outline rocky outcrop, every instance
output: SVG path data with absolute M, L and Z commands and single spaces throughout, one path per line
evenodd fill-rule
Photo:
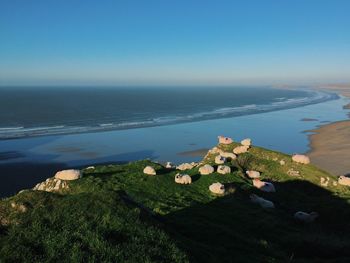
M 178 170 L 185 171 L 183 170 L 188 170 L 194 168 L 194 165 L 190 163 L 183 163 L 179 165 L 175 168 Z
M 51 192 L 58 192 L 65 189 L 69 189 L 68 181 L 55 178 L 47 178 L 46 181 L 39 183 L 33 188 L 33 190 Z

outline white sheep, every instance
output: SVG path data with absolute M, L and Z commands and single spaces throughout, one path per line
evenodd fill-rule
M 190 176 L 187 174 L 179 174 L 179 173 L 175 175 L 175 182 L 179 184 L 190 184 L 192 183 L 192 179 L 191 176 Z
M 300 222 L 306 223 L 310 223 L 314 221 L 319 215 L 317 212 L 306 213 L 306 212 L 299 211 L 294 214 L 294 219 Z
M 222 144 L 231 144 L 233 142 L 232 138 L 222 136 L 218 136 L 219 143 Z
M 338 184 L 348 186 L 350 186 L 350 177 L 343 176 L 339 176 L 338 180 Z
M 192 164 L 188 163 L 185 163 L 181 164 L 175 168 L 182 171 L 191 169 L 195 166 Z
M 275 208 L 274 203 L 270 201 L 258 196 L 259 195 L 253 194 L 252 195 L 251 193 L 250 198 L 253 203 L 259 204 L 262 208 Z
M 296 154 L 292 156 L 292 160 L 297 163 L 304 164 L 308 164 L 310 163 L 310 159 L 309 157 L 305 155 Z
M 250 147 L 251 145 L 251 139 L 249 138 L 247 138 L 243 140 L 242 139 L 241 143 L 243 146 L 247 146 Z
M 223 165 L 219 165 L 217 168 L 217 172 L 220 174 L 227 174 L 231 173 L 231 168 L 229 166 Z
M 257 179 L 253 179 L 253 183 L 254 187 L 255 187 L 265 192 L 274 192 L 276 191 L 274 185 L 272 183 L 268 182 L 261 181 L 260 179 L 256 178 Z
M 226 162 L 226 158 L 220 155 L 219 155 L 215 157 L 215 163 L 218 164 L 224 164 Z
M 248 151 L 249 147 L 247 146 L 238 146 L 233 149 L 233 153 L 238 155 L 239 154 L 246 153 Z
M 249 178 L 253 179 L 258 178 L 260 178 L 260 172 L 251 170 L 247 170 L 249 171 L 246 171 L 246 175 L 247 174 Z
M 214 183 L 209 186 L 209 190 L 213 193 L 215 194 L 219 194 L 221 195 L 225 193 L 225 186 L 222 184 L 218 182 L 216 183 Z
M 68 169 L 70 170 L 63 170 L 56 173 L 54 177 L 61 180 L 76 180 L 82 177 L 82 174 L 80 170 Z
M 151 175 L 156 175 L 156 172 L 154 168 L 150 166 L 146 166 L 143 171 L 144 174 Z
M 234 160 L 238 157 L 233 153 L 227 152 L 222 151 L 220 154 L 222 157 L 229 158 L 232 160 Z
M 207 164 L 199 168 L 199 171 L 201 175 L 208 175 L 214 172 L 214 168 L 210 165 Z
M 165 166 L 165 168 L 170 169 L 171 169 L 175 168 L 174 164 L 171 162 L 167 162 Z

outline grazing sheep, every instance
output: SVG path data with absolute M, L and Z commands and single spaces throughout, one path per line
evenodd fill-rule
M 199 171 L 201 175 L 208 175 L 214 172 L 214 168 L 210 165 L 207 164 L 199 168 Z
M 227 152 L 223 152 L 223 150 L 220 154 L 222 157 L 229 158 L 232 160 L 234 160 L 238 157 L 233 153 Z
M 260 178 L 260 172 L 251 170 L 249 171 L 250 170 L 246 171 L 246 175 L 247 174 L 249 178 L 253 179 L 258 178 Z
M 219 155 L 215 157 L 215 163 L 218 164 L 224 164 L 226 162 L 226 158 L 220 155 Z
M 265 192 L 274 192 L 276 191 L 274 185 L 272 183 L 268 182 L 261 181 L 260 179 L 256 178 L 257 179 L 253 179 L 253 183 L 254 187 L 255 187 Z
M 238 146 L 234 148 L 233 151 L 234 154 L 239 154 L 246 153 L 248 151 L 249 147 L 247 146 Z
M 220 174 L 227 174 L 231 173 L 231 168 L 229 166 L 223 165 L 219 165 L 217 168 L 217 172 Z
M 213 193 L 215 194 L 219 194 L 221 195 L 225 193 L 225 186 L 222 184 L 218 182 L 216 183 L 214 183 L 209 186 L 209 190 Z
M 350 177 L 343 176 L 339 176 L 338 180 L 338 184 L 348 186 L 350 186 Z
M 300 222 L 306 223 L 310 223 L 314 221 L 319 215 L 317 212 L 306 213 L 306 212 L 299 211 L 294 214 L 294 219 Z
M 292 160 L 297 163 L 304 164 L 308 164 L 310 163 L 310 159 L 309 157 L 305 155 L 296 154 L 292 156 Z
M 54 177 L 57 179 L 64 180 L 76 180 L 82 177 L 81 171 L 79 170 L 70 169 L 68 170 L 63 170 L 56 173 Z
M 192 164 L 188 163 L 185 163 L 181 164 L 175 168 L 182 171 L 191 169 L 195 166 Z
M 179 184 L 190 184 L 192 183 L 192 179 L 191 176 L 190 176 L 186 174 L 179 174 L 179 173 L 175 175 L 175 182 Z
M 165 168 L 170 169 L 171 169 L 175 168 L 174 164 L 170 162 L 167 162 L 165 166 Z
M 227 144 L 225 145 L 229 144 L 233 143 L 233 142 L 232 138 L 222 136 L 218 136 L 219 143 L 222 144 Z
M 146 166 L 143 171 L 144 174 L 151 175 L 156 175 L 156 172 L 154 168 L 150 166 Z
M 251 193 L 250 198 L 253 203 L 259 204 L 262 208 L 275 208 L 274 203 L 270 201 L 258 196 L 259 195 L 253 194 L 252 195 Z
M 251 139 L 248 138 L 243 140 L 242 139 L 241 143 L 243 146 L 247 146 L 250 147 L 251 145 Z

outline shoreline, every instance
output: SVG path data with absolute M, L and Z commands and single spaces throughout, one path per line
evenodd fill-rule
M 329 123 L 307 132 L 313 132 L 313 134 L 308 135 L 309 141 L 310 149 L 307 153 L 310 158 L 312 163 L 321 168 L 337 176 L 349 174 L 350 172 L 350 150 L 350 119 L 344 119 L 345 120 Z M 345 97 L 350 98 L 350 84 L 348 85 L 332 85 L 320 88 L 320 89 L 335 92 Z M 349 109 L 350 103 L 343 107 L 344 110 Z M 350 111 L 347 115 L 350 117 Z

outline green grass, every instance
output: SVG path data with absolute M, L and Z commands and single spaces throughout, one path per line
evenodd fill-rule
M 165 169 L 159 165 L 146 160 L 120 165 L 98 166 L 95 170 L 85 171 L 83 178 L 69 183 L 69 190 L 57 194 L 29 190 L 0 202 L 0 218 L 5 218 L 12 224 L 0 228 L 0 262 L 182 262 L 350 262 L 350 209 L 349 205 L 350 191 L 347 187 L 331 185 L 325 188 L 319 186 L 320 177 L 337 178 L 311 165 L 301 165 L 292 163 L 290 156 L 256 147 L 254 147 L 236 161 L 232 161 L 233 173 L 226 175 L 214 174 L 200 176 L 196 167 L 188 172 L 194 182 L 190 185 L 181 185 L 173 183 L 176 171 Z M 263 179 L 274 182 L 277 193 L 263 193 L 252 187 L 251 182 L 245 178 L 243 173 L 245 169 L 255 169 L 261 171 Z M 296 223 L 293 219 L 293 214 L 298 210 L 309 211 L 316 211 L 321 215 L 316 222 L 306 225 Z M 249 197 L 250 193 L 255 193 L 274 202 L 277 209 L 265 210 L 250 202 Z M 225 196 L 215 196 L 209 192 L 208 187 L 215 182 L 224 183 L 229 191 Z M 147 165 L 152 165 L 157 171 L 157 176 L 148 176 L 143 174 L 143 168 Z M 28 209 L 23 214 L 10 206 L 11 202 L 25 205 Z M 287 175 L 287 171 L 292 168 L 301 172 L 301 177 L 292 177 Z M 223 150 L 232 151 L 235 144 L 227 146 L 219 145 Z M 203 162 L 213 164 L 214 156 L 210 156 Z M 281 158 L 287 163 L 283 167 L 278 163 Z

